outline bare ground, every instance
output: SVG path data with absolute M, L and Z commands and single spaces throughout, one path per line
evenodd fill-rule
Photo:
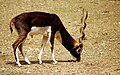
M 120 0 L 66 0 L 18 0 L 20 1 L 14 0 L 0 0 L 0 75 L 120 75 Z M 64 25 L 71 35 L 76 39 L 78 39 L 79 35 L 80 17 L 81 19 L 82 13 L 82 7 L 89 11 L 89 16 L 87 20 L 87 27 L 85 31 L 87 40 L 83 41 L 84 45 L 84 49 L 82 53 L 82 57 L 81 62 L 74 62 L 71 60 L 75 60 L 65 48 L 56 40 L 55 41 L 55 58 L 57 59 L 58 63 L 59 64 L 54 65 L 52 61 L 50 51 L 49 45 L 48 43 L 44 51 L 43 58 L 43 63 L 42 65 L 38 64 L 37 56 L 38 54 L 42 37 L 41 35 L 34 36 L 32 40 L 28 35 L 28 37 L 24 45 L 24 48 L 25 52 L 28 56 L 32 64 L 28 65 L 24 62 L 24 61 L 20 53 L 19 54 L 20 59 L 21 61 L 22 67 L 17 67 L 19 66 L 15 65 L 15 61 L 12 48 L 11 46 L 14 41 L 16 40 L 17 36 L 16 32 L 14 32 L 11 36 L 9 28 L 9 23 L 12 17 L 16 16 L 16 15 L 24 12 L 35 11 L 43 11 L 52 13 L 56 13 L 61 19 Z

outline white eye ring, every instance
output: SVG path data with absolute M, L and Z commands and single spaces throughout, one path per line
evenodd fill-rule
M 79 54 L 81 50 L 80 49 L 82 48 L 79 48 L 75 51 Z

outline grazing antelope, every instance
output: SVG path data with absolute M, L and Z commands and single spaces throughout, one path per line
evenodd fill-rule
M 77 58 L 77 61 L 80 61 L 80 56 L 83 46 L 82 40 L 79 40 L 79 44 L 76 40 L 75 41 L 65 28 L 62 23 L 60 19 L 56 14 L 52 14 L 44 12 L 26 12 L 28 13 L 23 13 L 13 18 L 10 22 L 10 29 L 12 34 L 13 29 L 11 28 L 15 27 L 16 31 L 17 29 L 18 36 L 17 40 L 13 43 L 12 47 L 13 47 L 15 59 L 18 66 L 21 66 L 20 61 L 19 63 L 18 53 L 16 49 L 18 47 L 22 55 L 27 63 L 30 64 L 30 62 L 24 52 L 22 48 L 24 42 L 28 34 L 32 37 L 34 36 L 32 35 L 42 34 L 43 36 L 43 38 L 40 52 L 38 57 L 39 61 L 39 64 L 43 63 L 42 62 L 41 58 L 42 56 L 42 52 L 46 44 L 47 40 L 49 40 L 51 45 L 51 48 L 52 58 L 55 64 L 58 62 L 55 60 L 54 53 L 53 48 L 54 50 L 54 39 L 56 34 L 56 37 L 67 50 L 76 58 Z M 84 15 L 81 20 L 84 25 L 86 26 L 86 23 L 85 22 L 87 18 L 88 14 L 86 11 L 86 15 L 84 19 Z M 83 28 L 82 26 L 80 29 L 80 33 L 81 31 L 82 35 L 84 34 L 84 30 L 85 28 L 83 24 Z M 81 37 L 83 39 L 84 37 L 85 36 Z

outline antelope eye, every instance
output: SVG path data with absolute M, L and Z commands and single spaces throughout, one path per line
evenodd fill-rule
M 76 50 L 78 54 L 79 52 L 80 54 L 80 48 L 79 48 Z
M 77 51 L 80 52 L 80 50 Z

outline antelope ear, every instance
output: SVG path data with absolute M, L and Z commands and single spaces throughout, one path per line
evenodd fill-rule
M 77 43 L 76 43 L 74 47 L 75 48 L 79 46 L 81 44 Z
M 82 41 L 81 37 L 80 39 L 79 37 L 79 43 L 83 42 Z

